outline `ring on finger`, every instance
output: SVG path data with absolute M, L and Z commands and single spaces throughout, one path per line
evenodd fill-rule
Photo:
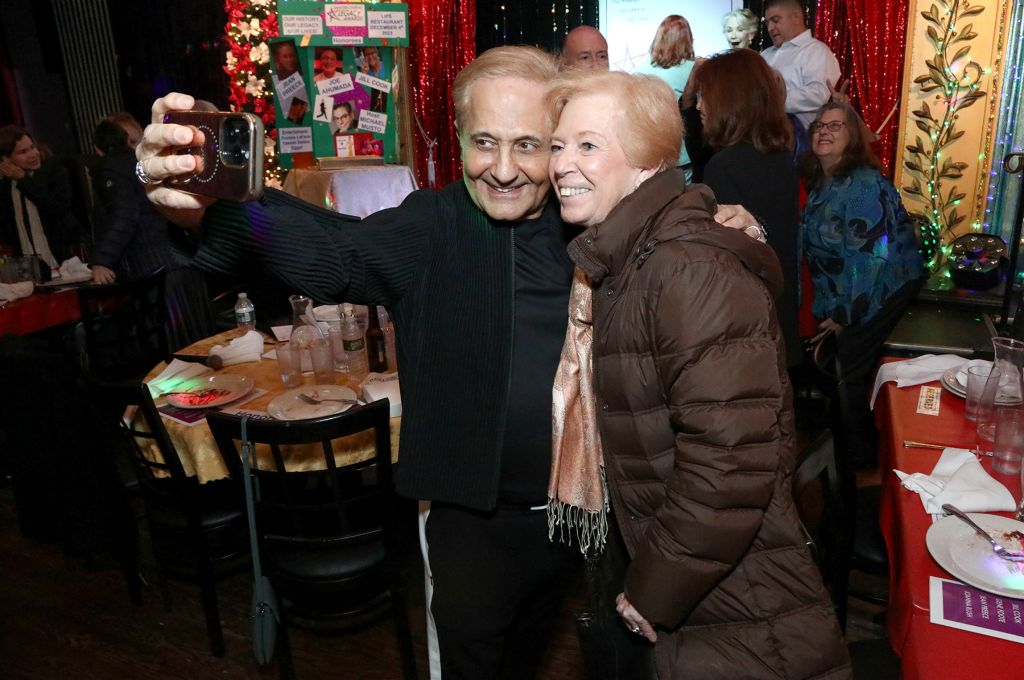
M 633 626 L 635 627 L 631 628 L 631 632 L 638 635 L 642 634 L 642 631 L 640 626 Z
M 141 160 L 136 162 L 135 171 L 136 177 L 141 184 L 148 185 L 160 184 L 162 181 L 149 176 L 145 171 Z

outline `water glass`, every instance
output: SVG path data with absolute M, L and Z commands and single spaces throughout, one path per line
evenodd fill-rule
M 334 384 L 334 358 L 331 345 L 326 339 L 321 338 L 312 341 L 309 346 L 309 350 L 316 384 L 321 385 L 329 385 Z
M 991 371 L 991 365 L 978 365 L 968 367 L 967 374 L 965 417 L 968 421 L 977 422 L 979 411 L 991 413 L 992 406 L 991 402 L 985 404 L 981 403 L 984 396 L 986 382 Z
M 302 386 L 303 382 L 301 367 L 301 350 L 290 343 L 280 343 L 276 349 L 276 353 L 281 379 L 284 386 L 289 388 Z
M 1024 454 L 1024 408 L 1003 408 L 997 413 L 993 462 L 993 470 L 1002 474 L 1017 474 L 1021 468 L 1021 461 Z
M 344 373 L 349 373 L 348 355 L 344 347 L 344 340 L 342 330 L 339 328 L 330 327 L 329 332 L 329 341 L 331 346 L 334 362 L 334 366 L 336 371 Z

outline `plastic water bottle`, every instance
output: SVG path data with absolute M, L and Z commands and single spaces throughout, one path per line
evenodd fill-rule
M 234 313 L 237 327 L 246 331 L 254 330 L 255 326 L 255 308 L 252 302 L 248 298 L 246 292 L 240 292 L 236 303 L 234 307 Z
M 385 338 L 388 366 L 388 371 L 393 372 L 398 370 L 397 359 L 395 329 L 388 312 L 383 306 L 378 306 L 379 318 Z
M 354 378 L 361 379 L 368 373 L 368 360 L 363 332 L 358 323 L 352 305 L 344 302 L 341 320 L 342 328 L 342 339 L 344 350 L 347 356 L 349 372 Z

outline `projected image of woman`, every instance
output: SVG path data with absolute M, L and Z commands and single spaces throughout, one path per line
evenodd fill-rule
M 750 48 L 752 43 L 758 32 L 758 20 L 752 11 L 747 8 L 743 8 L 726 13 L 722 19 L 723 32 L 731 49 Z

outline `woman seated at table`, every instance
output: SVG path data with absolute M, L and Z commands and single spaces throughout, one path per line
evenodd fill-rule
M 877 433 L 868 405 L 868 392 L 883 343 L 921 287 L 925 274 L 916 225 L 906 212 L 895 186 L 880 173 L 881 166 L 869 145 L 871 137 L 859 115 L 847 104 L 831 102 L 824 105 L 810 127 L 812 153 L 805 155 L 801 170 L 810 192 L 803 214 L 801 230 L 803 251 L 811 271 L 814 290 L 813 313 L 821 321 L 812 341 L 816 346 L 828 339 L 829 345 L 816 352 L 823 388 L 833 399 L 833 424 L 843 431 L 843 454 L 856 467 L 871 466 L 877 461 Z M 838 372 L 846 389 L 846 413 L 839 411 Z
M 79 222 L 72 213 L 73 192 L 68 175 L 56 160 L 43 153 L 27 130 L 15 125 L 0 127 L 0 253 L 16 255 L 38 255 L 53 270 L 64 260 L 71 257 L 73 248 L 77 245 L 81 231 Z
M 609 494 L 616 522 L 610 522 L 603 563 L 614 564 L 618 530 L 628 551 L 625 573 L 618 576 L 616 607 L 626 628 L 651 641 L 660 678 L 837 678 L 851 675 L 841 634 L 796 515 L 790 483 L 794 460 L 791 398 L 773 298 L 781 286 L 780 266 L 771 250 L 738 231 L 719 227 L 714 220 L 715 199 L 704 186 L 687 188 L 677 162 L 682 131 L 675 99 L 666 84 L 647 76 L 581 71 L 567 73 L 554 82 L 548 97 L 554 129 L 550 173 L 565 221 L 587 227 L 568 249 L 577 269 L 570 305 L 570 323 L 555 389 L 556 440 L 550 492 L 552 521 L 574 518 L 565 533 L 579 533 L 601 549 L 604 505 Z M 643 677 L 644 671 L 633 667 L 630 677 Z

